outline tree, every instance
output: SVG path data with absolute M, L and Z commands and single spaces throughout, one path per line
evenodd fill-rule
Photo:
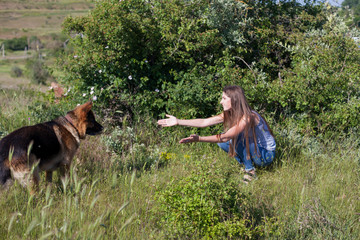
M 229 84 L 238 84 L 244 88 L 250 101 L 258 110 L 265 109 L 276 112 L 278 117 L 286 115 L 306 116 L 304 119 L 311 128 L 323 129 L 322 125 L 336 125 L 335 122 L 344 122 L 345 117 L 334 120 L 334 111 L 349 103 L 348 96 L 357 104 L 358 73 L 356 69 L 359 51 L 355 51 L 355 44 L 351 37 L 358 36 L 324 5 L 311 1 L 299 4 L 295 1 L 276 1 L 196 0 L 172 0 L 168 1 L 136 0 L 113 1 L 108 0 L 99 2 L 89 15 L 84 17 L 68 17 L 64 23 L 64 29 L 74 36 L 70 42 L 74 50 L 59 64 L 64 70 L 64 81 L 82 93 L 91 90 L 100 94 L 98 100 L 111 113 L 129 114 L 133 117 L 149 114 L 155 117 L 164 112 L 176 113 L 182 117 L 190 117 L 209 116 L 217 113 L 218 98 L 223 86 Z M 325 124 L 322 116 L 331 116 Z M 307 88 L 312 95 L 306 97 Z M 330 64 L 322 59 L 331 59 Z M 324 86 L 329 87 L 324 92 Z M 337 103 L 330 105 L 333 100 Z

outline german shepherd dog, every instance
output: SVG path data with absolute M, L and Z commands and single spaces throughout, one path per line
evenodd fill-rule
M 52 182 L 52 172 L 59 168 L 60 172 L 60 176 L 64 177 L 69 171 L 71 162 L 80 144 L 80 139 L 85 139 L 86 134 L 91 135 L 100 134 L 103 128 L 95 119 L 94 113 L 92 111 L 92 102 L 90 101 L 77 107 L 63 116 L 51 121 L 30 126 L 23 127 L 14 131 L 0 140 L 0 183 L 5 186 L 11 185 L 13 178 L 19 181 L 19 183 L 25 187 L 30 187 L 32 193 L 37 190 L 40 178 L 39 171 L 46 171 L 46 181 Z

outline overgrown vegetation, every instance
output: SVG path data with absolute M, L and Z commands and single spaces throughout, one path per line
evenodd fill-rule
M 357 27 L 360 28 L 360 1 L 358 0 L 344 0 L 342 3 L 342 5 L 346 12 L 350 18 L 351 24 L 352 24 Z
M 47 80 L 51 77 L 51 75 L 47 69 L 46 65 L 45 67 L 45 61 L 38 57 L 35 57 L 35 58 L 27 60 L 26 66 L 27 70 L 27 74 L 31 81 L 37 84 L 45 84 Z
M 6 40 L 2 43 L 6 49 L 9 49 L 13 51 L 20 50 L 24 50 L 28 45 L 27 37 L 20 37 L 22 38 L 17 38 Z
M 275 113 L 276 121 L 290 116 L 301 118 L 303 131 L 320 133 L 333 128 L 349 129 L 356 126 L 358 121 L 356 114 L 339 114 L 339 110 L 350 108 L 348 112 L 356 112 L 359 100 L 359 67 L 360 55 L 357 44 L 352 38 L 359 36 L 359 31 L 347 27 L 335 11 L 321 4 L 314 4 L 307 0 L 303 6 L 293 1 L 249 1 L 243 2 L 230 0 L 198 1 L 170 1 L 165 4 L 157 1 L 105 1 L 98 5 L 89 16 L 78 18 L 68 18 L 63 25 L 68 32 L 78 34 L 72 40 L 74 51 L 61 65 L 67 74 L 63 82 L 73 86 L 80 93 L 94 87 L 96 92 L 103 88 L 99 101 L 114 112 L 118 110 L 125 111 L 133 117 L 140 116 L 145 112 L 155 117 L 165 112 L 176 112 L 179 117 L 188 117 L 211 116 L 217 112 L 218 95 L 224 85 L 237 84 L 244 88 L 251 103 L 259 109 Z M 111 106 L 112 98 L 120 104 Z
M 74 160 L 70 178 L 46 186 L 43 176 L 39 194 L 31 196 L 16 182 L 9 190 L 0 192 L 0 235 L 10 239 L 230 239 L 360 239 L 360 186 L 358 114 L 359 108 L 359 67 L 360 53 L 356 39 L 360 32 L 347 26 L 334 8 L 307 0 L 302 6 L 294 1 L 237 1 L 233 0 L 193 1 L 150 1 L 136 0 L 114 1 L 99 1 L 87 17 L 70 17 L 64 23 L 65 30 L 72 36 L 65 50 L 54 51 L 53 55 L 64 54 L 59 59 L 57 72 L 65 89 L 65 96 L 55 101 L 52 91 L 39 93 L 24 89 L 0 92 L 0 135 L 3 136 L 19 127 L 53 119 L 91 98 L 94 102 L 94 112 L 105 127 L 104 133 L 96 137 L 89 137 L 83 142 Z M 181 118 L 210 116 L 219 112 L 218 103 L 222 87 L 228 84 L 237 84 L 243 87 L 254 108 L 266 116 L 275 133 L 277 147 L 275 163 L 264 169 L 257 169 L 258 179 L 248 185 L 242 184 L 242 173 L 236 161 L 212 144 L 178 145 L 178 140 L 190 133 L 215 134 L 223 130 L 218 126 L 202 130 L 177 127 L 162 130 L 155 124 L 158 118 L 169 112 Z M 67 37 L 58 35 L 54 36 L 56 50 Z M 36 69 L 33 61 L 28 69 Z M 34 76 L 35 82 L 42 79 Z
M 120 126 L 114 133 L 103 118 L 107 127 L 105 133 L 96 137 L 89 137 L 83 142 L 75 158 L 70 178 L 65 181 L 56 181 L 50 186 L 46 185 L 43 176 L 39 194 L 31 197 L 17 182 L 7 191 L 2 191 L 0 202 L 2 218 L 0 228 L 1 235 L 11 239 L 70 238 L 94 238 L 171 239 L 176 238 L 251 239 L 356 239 L 360 237 L 359 213 L 360 207 L 358 196 L 360 175 L 359 168 L 359 142 L 357 133 L 345 135 L 334 135 L 325 140 L 315 137 L 301 135 L 295 121 L 287 125 L 272 123 L 278 144 L 276 163 L 266 169 L 258 169 L 259 178 L 249 186 L 241 183 L 242 174 L 238 164 L 219 149 L 210 144 L 176 145 L 180 133 L 170 135 L 157 129 L 151 134 L 143 123 Z M 53 100 L 44 95 L 30 101 L 31 92 L 1 92 L 1 129 L 7 129 L 2 135 L 19 127 L 53 118 L 76 106 L 72 101 L 62 101 L 60 105 L 52 104 Z M 97 105 L 94 112 L 99 113 Z
M 11 73 L 9 74 L 13 77 L 17 77 L 15 78 L 20 77 L 23 75 L 23 71 L 20 67 L 16 66 L 13 66 L 11 69 Z
M 185 159 L 193 161 L 190 168 L 184 169 L 189 175 L 179 179 L 173 177 L 164 189 L 160 189 L 155 196 L 159 204 L 159 209 L 155 208 L 156 212 L 160 210 L 160 220 L 157 225 L 158 228 L 163 229 L 166 237 L 171 239 L 178 238 L 190 239 L 213 238 L 231 238 L 249 239 L 253 238 L 258 239 L 264 234 L 266 228 L 270 232 L 277 234 L 277 223 L 271 209 L 267 206 L 262 205 L 258 206 L 254 206 L 251 194 L 243 192 L 239 185 L 238 179 L 232 177 L 219 166 L 214 159 L 204 156 L 192 156 L 186 155 Z

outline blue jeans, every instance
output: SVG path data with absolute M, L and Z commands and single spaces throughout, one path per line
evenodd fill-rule
M 244 165 L 245 167 L 245 171 L 250 171 L 255 169 L 253 163 L 256 165 L 261 167 L 269 165 L 273 160 L 275 156 L 275 151 L 270 151 L 258 146 L 257 145 L 258 151 L 256 155 L 255 148 L 255 144 L 252 142 L 249 143 L 250 157 L 248 160 L 247 155 L 246 146 L 244 142 L 245 141 L 239 141 L 237 145 L 235 147 L 235 151 L 236 153 L 235 158 L 239 163 Z M 218 143 L 218 146 L 226 152 L 229 152 L 229 142 L 230 141 L 222 143 Z

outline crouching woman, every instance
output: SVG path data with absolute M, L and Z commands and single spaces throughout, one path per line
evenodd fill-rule
M 222 98 L 220 103 L 223 108 L 223 112 L 219 115 L 208 118 L 200 119 L 192 119 L 188 120 L 182 119 L 178 119 L 171 115 L 165 115 L 169 118 L 159 120 L 158 124 L 164 127 L 168 127 L 178 125 L 193 127 L 206 127 L 218 124 L 223 123 L 225 132 L 220 134 L 209 136 L 200 136 L 195 134 L 180 140 L 180 143 L 202 142 L 217 143 L 219 147 L 237 160 L 244 168 L 244 181 L 248 182 L 256 177 L 255 170 L 255 166 L 263 167 L 272 163 L 275 156 L 276 143 L 272 131 L 264 118 L 250 107 L 244 93 L 243 89 L 238 86 L 228 86 L 223 89 Z

